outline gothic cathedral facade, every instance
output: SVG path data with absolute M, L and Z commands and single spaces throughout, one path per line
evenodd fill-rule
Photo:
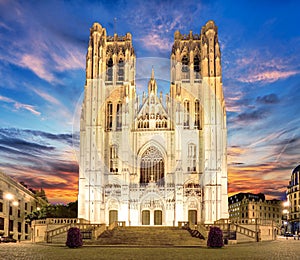
M 125 221 L 129 226 L 155 225 L 176 226 L 181 220 L 193 223 L 211 224 L 216 220 L 228 217 L 227 170 L 227 136 L 225 104 L 222 87 L 220 47 L 218 41 L 217 28 L 213 21 L 208 21 L 199 34 L 190 33 L 185 36 L 176 30 L 170 60 L 170 92 L 164 97 L 159 92 L 153 69 L 149 73 L 148 94 L 139 98 L 136 92 L 136 58 L 130 32 L 123 36 L 108 36 L 105 28 L 95 22 L 91 28 L 86 61 L 86 80 L 80 125 L 80 156 L 78 210 L 78 217 L 88 220 L 92 223 L 104 223 L 109 224 L 115 221 Z

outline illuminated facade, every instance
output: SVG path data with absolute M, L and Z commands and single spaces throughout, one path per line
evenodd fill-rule
M 29 224 L 25 220 L 26 215 L 34 211 L 39 207 L 46 204 L 46 201 L 42 200 L 21 184 L 17 182 L 13 179 L 1 172 L 0 173 L 0 236 L 8 236 L 12 237 L 17 240 L 31 240 L 31 229 Z
M 261 193 L 257 194 L 249 193 L 238 193 L 228 198 L 229 202 L 229 217 L 232 223 L 245 224 L 250 224 L 258 222 L 263 224 L 272 221 L 274 226 L 280 227 L 282 223 L 282 212 L 283 208 L 282 205 L 282 201 L 274 199 L 272 200 L 266 200 L 265 195 Z
M 300 165 L 299 165 L 292 171 L 291 178 L 291 179 L 287 188 L 288 210 L 288 216 L 287 220 L 291 226 L 291 230 L 293 233 L 297 233 L 300 229 L 300 181 L 299 183 L 300 175 Z
M 85 94 L 82 108 L 80 130 L 80 169 L 79 174 L 78 217 L 89 220 L 93 223 L 110 223 L 117 220 L 133 226 L 148 225 L 163 225 L 170 226 L 177 225 L 179 221 L 189 221 L 193 223 L 212 223 L 219 218 L 228 218 L 227 173 L 227 137 L 225 104 L 222 87 L 221 66 L 221 57 L 217 29 L 213 21 L 208 21 L 199 34 L 182 35 L 178 30 L 174 35 L 174 42 L 171 52 L 171 65 L 170 92 L 164 97 L 159 92 L 153 69 L 148 83 L 148 94 L 139 98 L 136 93 L 135 75 L 136 71 L 136 61 L 131 34 L 108 36 L 105 28 L 96 22 L 90 30 L 90 36 L 86 60 L 86 75 Z

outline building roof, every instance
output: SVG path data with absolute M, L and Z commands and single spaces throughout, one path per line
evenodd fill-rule
M 261 193 L 256 194 L 252 193 L 240 193 L 233 195 L 229 197 L 228 198 L 229 204 L 232 204 L 241 201 L 245 198 L 251 200 L 258 201 L 260 200 L 265 201 L 265 195 Z
M 293 170 L 292 174 L 297 173 L 295 172 L 300 172 L 300 165 L 299 165 Z

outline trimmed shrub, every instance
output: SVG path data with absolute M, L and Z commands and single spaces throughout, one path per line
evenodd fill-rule
M 67 237 L 66 246 L 68 246 L 70 248 L 77 248 L 82 246 L 83 244 L 82 240 L 82 236 L 79 228 L 73 227 L 72 227 L 68 230 Z
M 223 239 L 223 235 L 222 230 L 218 227 L 210 227 L 210 229 L 207 242 L 207 246 L 209 247 L 220 248 L 224 246 Z

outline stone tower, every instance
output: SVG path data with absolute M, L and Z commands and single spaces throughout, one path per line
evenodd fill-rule
M 90 37 L 86 61 L 86 75 L 85 94 L 82 107 L 80 137 L 80 161 L 78 207 L 78 217 L 86 219 L 94 223 L 110 223 L 117 220 L 124 221 L 129 225 L 176 225 L 181 221 L 188 221 L 194 223 L 212 223 L 219 218 L 228 218 L 226 142 L 227 137 L 225 105 L 222 88 L 220 49 L 218 41 L 217 28 L 213 21 L 209 21 L 202 29 L 200 34 L 183 35 L 176 30 L 171 55 L 171 78 L 170 93 L 165 96 L 165 103 L 161 93 L 158 97 L 158 87 L 153 68 L 148 84 L 148 95 L 141 98 L 136 95 L 135 78 L 135 56 L 132 44 L 131 34 L 107 36 L 106 30 L 96 22 L 90 30 Z

